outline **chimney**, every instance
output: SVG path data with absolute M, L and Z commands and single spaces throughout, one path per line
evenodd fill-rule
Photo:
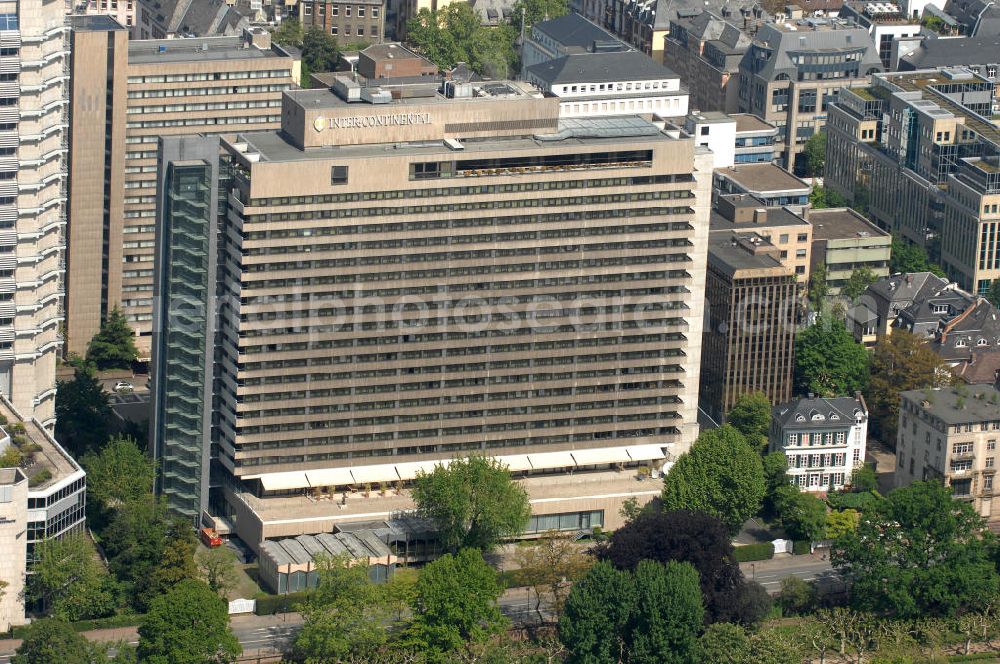
M 766 208 L 758 208 L 754 210 L 754 215 L 753 220 L 755 224 L 761 224 L 767 222 L 767 212 Z

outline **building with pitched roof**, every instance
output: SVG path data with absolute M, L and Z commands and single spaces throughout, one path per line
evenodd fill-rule
M 819 492 L 842 489 L 850 480 L 853 471 L 864 463 L 866 452 L 868 420 L 869 413 L 864 398 L 859 392 L 853 397 L 824 398 L 811 395 L 774 406 L 772 410 L 772 420 L 769 435 L 770 452 L 783 452 L 787 458 L 790 481 L 804 491 Z
M 132 37 L 136 39 L 169 39 L 179 37 L 192 37 L 237 36 L 250 26 L 250 19 L 223 0 L 136 0 L 138 4 L 135 21 L 132 27 Z
M 867 288 L 864 299 L 876 315 L 877 336 L 881 338 L 890 334 L 900 314 L 916 302 L 923 302 L 936 293 L 940 292 L 948 286 L 948 281 L 929 272 L 897 274 L 879 278 Z
M 633 48 L 606 30 L 579 14 L 572 12 L 563 16 L 533 24 L 522 46 L 522 79 L 530 66 L 559 58 L 566 55 L 605 52 L 616 52 L 633 50 Z
M 901 58 L 898 65 L 899 71 L 912 71 L 939 68 L 966 68 L 997 83 L 1000 66 L 1000 31 L 971 37 L 924 39 L 910 52 Z

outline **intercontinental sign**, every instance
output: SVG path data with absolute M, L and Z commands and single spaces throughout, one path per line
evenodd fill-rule
M 431 124 L 431 113 L 395 113 L 394 114 L 370 115 L 343 117 L 317 117 L 312 124 L 317 132 L 321 132 L 326 129 L 373 128 L 382 127 Z

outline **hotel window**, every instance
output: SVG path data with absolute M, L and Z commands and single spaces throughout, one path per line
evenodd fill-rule
M 332 26 L 331 29 L 331 34 L 333 35 L 337 35 L 339 31 L 339 28 L 336 26 Z
M 985 466 L 988 468 L 993 468 L 994 466 L 995 458 L 993 457 L 987 457 L 986 460 Z
M 357 36 L 363 36 L 365 35 L 364 26 L 358 26 L 357 31 Z
M 861 449 L 857 448 L 853 450 L 853 461 L 856 465 L 860 460 L 860 450 Z
M 983 479 L 983 488 L 989 490 L 993 488 L 993 475 L 986 475 Z
M 991 440 L 987 442 L 987 446 L 986 447 L 988 451 L 991 451 L 996 449 L 996 442 L 995 440 Z

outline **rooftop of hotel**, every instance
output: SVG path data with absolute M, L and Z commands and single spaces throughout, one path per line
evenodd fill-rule
M 813 240 L 841 240 L 873 237 L 888 238 L 890 234 L 878 228 L 856 212 L 849 208 L 829 208 L 809 211 L 809 220 L 813 228 Z
M 129 64 L 175 63 L 290 57 L 279 48 L 262 49 L 248 44 L 248 40 L 240 36 L 228 36 L 224 37 L 185 38 L 154 40 L 130 40 L 128 46 Z
M 747 191 L 752 192 L 796 191 L 802 190 L 808 192 L 810 185 L 775 164 L 769 163 L 762 163 L 758 164 L 741 164 L 737 166 L 716 169 L 715 173 L 719 176 L 725 177 L 731 180 Z
M 81 470 L 75 460 L 34 420 L 24 420 L 5 397 L 0 394 L 0 415 L 6 418 L 7 424 L 2 427 L 4 434 L 14 436 L 21 435 L 25 437 L 31 460 L 22 470 L 31 482 L 31 491 L 41 490 Z M 11 424 L 20 424 L 24 426 L 24 433 L 20 434 L 12 430 Z M 47 473 L 48 477 L 42 481 L 38 481 L 39 473 Z M 26 447 L 23 443 L 20 447 Z

